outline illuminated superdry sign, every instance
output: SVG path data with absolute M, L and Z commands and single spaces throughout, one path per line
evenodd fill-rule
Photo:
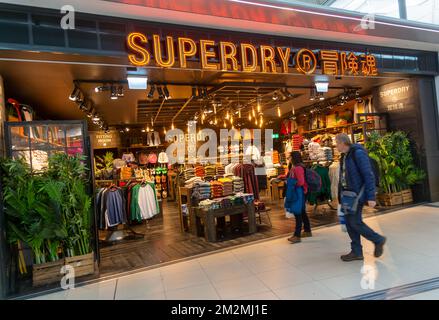
M 132 65 L 143 67 L 153 64 L 159 67 L 168 68 L 188 68 L 188 60 L 199 60 L 199 68 L 206 70 L 276 73 L 292 73 L 296 71 L 303 74 L 314 74 L 319 69 L 322 74 L 333 75 L 374 76 L 378 74 L 375 56 L 368 54 L 362 54 L 358 55 L 352 52 L 344 52 L 333 50 L 317 50 L 301 49 L 294 52 L 290 47 L 276 47 L 265 45 L 256 46 L 246 43 L 237 44 L 225 41 L 204 40 L 202 39 L 197 42 L 191 38 L 166 36 L 164 40 L 158 35 L 153 35 L 149 39 L 145 34 L 134 32 L 127 36 L 128 58 Z

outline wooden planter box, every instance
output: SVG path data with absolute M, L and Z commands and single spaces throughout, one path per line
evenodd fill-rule
M 65 258 L 65 265 L 69 265 L 73 267 L 75 272 L 75 277 L 79 277 L 92 274 L 95 272 L 94 256 L 94 252 L 88 254 L 80 256 L 68 257 Z
M 32 283 L 34 287 L 41 286 L 53 283 L 60 281 L 62 277 L 61 270 L 64 264 L 64 258 L 54 262 L 50 262 L 42 264 L 34 264 L 33 267 L 32 279 Z
M 412 203 L 413 201 L 413 194 L 411 189 L 406 189 L 401 192 L 402 196 L 403 205 L 404 204 Z
M 379 194 L 377 198 L 378 198 L 379 203 L 384 206 L 392 206 L 399 205 L 403 204 L 403 197 L 401 192 L 396 192 L 398 193 L 383 194 Z

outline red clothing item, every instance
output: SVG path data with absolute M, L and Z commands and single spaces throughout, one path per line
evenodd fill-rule
M 291 169 L 292 171 L 292 177 L 298 180 L 296 185 L 300 187 L 301 185 L 304 189 L 304 193 L 307 194 L 308 190 L 308 186 L 306 182 L 305 175 L 305 169 L 301 166 L 296 166 Z

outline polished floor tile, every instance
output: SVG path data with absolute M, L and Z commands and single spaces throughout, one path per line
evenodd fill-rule
M 285 288 L 273 290 L 277 297 L 283 300 L 337 300 L 341 298 L 340 296 L 323 285 L 317 282 L 311 282 L 302 284 Z
M 197 286 L 189 287 L 181 289 L 166 291 L 166 298 L 169 300 L 217 300 L 220 298 L 213 285 L 209 283 L 210 284 L 205 284 Z
M 203 271 L 197 271 L 176 272 L 171 274 L 167 273 L 162 275 L 163 282 L 165 291 L 175 290 L 204 284 L 209 283 L 209 280 Z
M 242 297 L 260 293 L 268 291 L 268 288 L 255 276 L 249 276 L 251 277 L 233 279 L 216 283 L 214 285 L 222 300 L 223 299 L 230 299 Z
M 257 274 L 258 279 L 260 279 L 266 286 L 272 290 L 291 286 L 313 281 L 312 277 L 307 274 L 299 269 L 292 266 L 289 267 L 277 269 Z
M 156 293 L 160 293 L 165 291 L 161 275 L 159 274 L 140 274 L 133 277 L 127 277 L 118 279 L 116 290 L 116 299 L 126 299 L 130 298 L 145 297 L 149 295 L 153 295 Z

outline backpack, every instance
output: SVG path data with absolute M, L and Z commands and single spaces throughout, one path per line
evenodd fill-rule
M 369 160 L 375 179 L 375 186 L 378 187 L 379 187 L 380 183 L 380 172 L 378 162 L 367 154 L 367 156 Z M 354 151 L 352 154 L 352 159 L 353 159 L 355 164 L 357 167 L 358 168 L 356 157 L 356 150 L 354 150 Z
M 322 180 L 320 176 L 315 170 L 306 168 L 307 167 L 302 166 L 305 172 L 305 180 L 308 186 L 308 191 L 309 193 L 320 192 L 322 188 Z

